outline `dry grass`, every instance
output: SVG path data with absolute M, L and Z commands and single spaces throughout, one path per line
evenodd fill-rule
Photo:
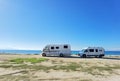
M 24 57 L 22 58 L 19 54 L 18 56 L 16 55 L 11 58 L 12 57 L 9 55 L 3 55 L 2 57 L 4 56 L 8 58 L 9 59 L 2 60 L 2 62 L 0 64 L 0 81 L 22 81 L 20 80 L 25 81 L 61 81 L 81 81 L 100 81 L 99 77 L 100 78 L 104 80 L 102 81 L 109 81 L 108 77 L 109 78 L 115 76 L 120 76 L 120 63 L 119 65 L 120 60 L 103 59 L 93 58 L 84 59 L 78 58 L 67 58 L 49 57 L 44 57 L 44 58 L 38 55 L 31 55 L 28 57 Z M 120 79 L 120 78 L 116 78 L 118 79 L 115 81 L 119 81 Z M 10 56 L 10 58 L 8 57 Z

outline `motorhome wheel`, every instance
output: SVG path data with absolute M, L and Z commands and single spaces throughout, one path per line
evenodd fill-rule
M 82 57 L 85 58 L 86 58 L 86 54 L 83 54 Z
M 99 55 L 99 58 L 102 58 L 102 55 Z
M 44 54 L 43 52 L 42 56 L 46 56 L 45 52 Z
M 60 53 L 60 57 L 63 57 L 65 55 L 61 54 Z

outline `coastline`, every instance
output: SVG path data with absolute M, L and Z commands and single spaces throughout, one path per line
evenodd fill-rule
M 29 54 L 27 55 L 34 54 L 38 55 L 43 51 L 39 50 L 0 50 L 0 54 L 4 53 L 5 54 Z M 105 55 L 112 55 L 119 56 L 120 55 L 120 51 L 105 51 Z M 78 51 L 72 50 L 71 53 L 72 55 L 77 54 L 79 54 L 80 50 Z

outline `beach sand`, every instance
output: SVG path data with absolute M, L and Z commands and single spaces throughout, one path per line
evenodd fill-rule
M 24 55 L 6 54 L 1 54 L 0 57 L 0 81 L 120 81 L 120 56 L 109 56 L 102 58 L 80 58 L 76 56 L 70 57 L 43 57 L 40 55 Z M 14 63 L 10 62 L 11 59 L 15 59 L 18 58 L 44 58 L 49 60 L 41 62 L 35 63 L 33 64 L 29 62 L 19 63 Z

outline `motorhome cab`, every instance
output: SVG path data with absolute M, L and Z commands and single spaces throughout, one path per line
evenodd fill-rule
M 50 45 L 46 45 L 44 49 L 43 48 L 42 56 L 59 56 L 61 57 L 66 56 L 70 56 L 71 54 L 71 49 L 70 45 L 66 44 L 58 45 L 52 44 Z
M 89 47 L 87 48 L 82 50 L 82 53 L 80 53 L 80 56 L 84 58 L 86 58 L 88 56 L 93 56 L 101 58 L 104 56 L 104 50 L 105 52 L 104 48 L 100 47 Z

